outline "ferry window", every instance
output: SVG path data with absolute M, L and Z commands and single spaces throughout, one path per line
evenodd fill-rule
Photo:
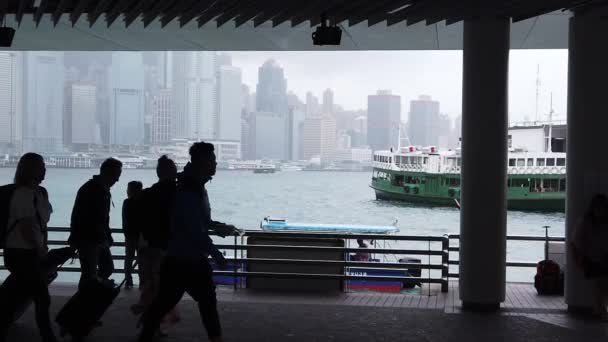
M 556 165 L 559 166 L 565 166 L 566 164 L 566 159 L 564 158 L 557 158 L 557 162 Z
M 422 157 L 418 157 L 418 164 L 422 164 L 423 162 L 423 158 Z
M 509 159 L 509 167 L 515 167 L 516 165 L 516 160 L 514 159 Z
M 543 158 L 537 158 L 537 162 L 536 166 L 545 166 L 545 159 Z
M 557 179 L 545 179 L 545 185 L 544 183 L 545 188 L 545 192 L 557 192 L 558 190 L 559 184 L 559 180 Z
M 388 163 L 392 163 L 392 157 L 388 157 Z
M 516 187 L 527 188 L 529 187 L 529 180 L 527 179 L 513 179 L 512 182 L 512 187 Z
M 460 168 L 461 164 L 461 158 L 457 158 L 457 166 L 459 166 Z
M 522 167 L 525 166 L 525 159 L 517 159 L 517 165 L 518 167 Z
M 428 162 L 428 157 L 424 157 L 424 164 L 427 164 Z
M 534 159 L 532 158 L 528 158 L 527 161 L 527 166 L 529 167 L 534 166 Z
M 566 179 L 564 178 L 559 180 L 559 187 L 558 191 L 563 192 L 567 191 L 566 190 Z
M 555 166 L 555 159 L 553 158 L 547 158 L 546 161 L 546 165 L 549 166 Z

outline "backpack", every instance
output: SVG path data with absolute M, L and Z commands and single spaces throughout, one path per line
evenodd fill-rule
M 6 240 L 9 232 L 10 234 L 11 227 L 8 227 L 8 223 L 10 212 L 10 205 L 13 194 L 16 188 L 15 184 L 8 184 L 6 185 L 0 186 L 0 248 L 4 249 Z
M 564 274 L 559 265 L 555 261 L 546 259 L 547 260 L 540 261 L 537 265 L 537 272 L 534 278 L 534 285 L 539 295 L 563 295 L 564 291 Z

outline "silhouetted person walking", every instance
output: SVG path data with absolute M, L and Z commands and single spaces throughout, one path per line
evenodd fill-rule
M 212 279 L 212 269 L 207 257 L 211 255 L 221 268 L 226 268 L 226 261 L 222 254 L 213 243 L 208 233 L 212 223 L 208 196 L 204 186 L 216 172 L 216 160 L 213 144 L 199 142 L 192 145 L 190 149 L 191 162 L 186 165 L 183 172 L 178 178 L 178 185 L 174 200 L 171 224 L 171 229 L 167 252 L 161 271 L 159 294 L 145 313 L 143 319 L 144 326 L 139 338 L 140 342 L 150 342 L 158 329 L 162 317 L 178 303 L 186 291 L 197 302 L 202 320 L 211 341 L 222 341 L 222 335 L 216 300 L 215 286 Z
M 110 158 L 103 162 L 100 168 L 100 174 L 95 176 L 84 184 L 78 191 L 72 212 L 70 229 L 69 244 L 78 250 L 81 268 L 81 274 L 79 288 L 87 281 L 96 279 L 100 277 L 106 279 L 114 272 L 113 262 L 110 248 L 113 242 L 109 225 L 109 214 L 112 203 L 110 189 L 119 180 L 122 170 L 122 163 L 116 159 Z
M 48 289 L 48 273 L 43 267 L 43 263 L 46 258 L 48 249 L 47 242 L 47 225 L 52 211 L 47 192 L 40 184 L 44 180 L 46 171 L 43 157 L 34 153 L 26 153 L 20 158 L 16 171 L 14 181 L 14 189 L 10 200 L 7 230 L 4 253 L 5 265 L 15 279 L 15 286 L 9 290 L 20 291 L 31 296 L 35 304 L 35 312 L 36 320 L 43 342 L 53 342 L 57 340 L 53 332 L 49 314 L 51 300 Z M 11 296 L 8 292 L 0 305 L 0 340 L 4 341 L 6 337 L 6 332 L 11 322 L 10 316 L 18 303 L 12 301 L 24 297 L 20 295 Z
M 141 271 L 140 288 L 141 292 L 139 302 L 131 308 L 134 314 L 139 314 L 151 304 L 153 299 L 157 296 L 160 284 L 160 274 L 162 261 L 166 253 L 171 225 L 171 210 L 177 185 L 177 167 L 173 160 L 164 155 L 158 159 L 156 171 L 159 180 L 149 188 L 145 189 L 139 199 L 143 214 L 140 241 L 138 248 L 138 264 Z M 176 309 L 172 309 L 163 319 L 163 323 L 170 325 L 179 321 L 179 316 Z
M 135 256 L 140 233 L 139 220 L 139 209 L 135 202 L 141 194 L 143 189 L 143 184 L 139 181 L 130 181 L 127 186 L 127 199 L 123 200 L 122 213 L 122 228 L 125 240 L 125 256 L 124 265 L 126 282 L 125 286 L 128 290 L 133 287 L 133 281 L 132 277 L 133 269 L 133 263 Z

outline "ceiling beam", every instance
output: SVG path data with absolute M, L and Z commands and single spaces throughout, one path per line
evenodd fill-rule
M 319 23 L 321 15 L 331 8 L 336 6 L 337 2 L 342 0 L 326 0 L 321 2 L 315 6 L 310 7 L 302 13 L 297 13 L 297 16 L 291 18 L 291 26 L 294 27 L 308 20 L 312 22 L 315 20 L 312 18 L 318 18 Z
M 410 5 L 414 0 L 390 0 L 392 1 L 381 3 L 383 2 L 375 2 L 370 6 L 366 8 L 362 9 L 353 15 L 349 16 L 348 21 L 349 26 L 356 25 L 366 20 L 369 22 L 377 23 L 385 20 L 390 12 L 401 9 L 402 7 Z
M 294 15 L 298 13 L 302 10 L 302 4 L 294 1 L 293 3 L 292 1 L 289 7 L 285 7 L 283 11 L 278 15 L 272 18 L 272 26 L 275 27 L 283 23 L 288 20 Z M 309 1 L 309 6 L 311 6 L 310 4 L 314 2 L 314 0 Z
M 199 1 L 197 0 L 182 0 L 179 4 L 175 6 L 161 17 L 161 27 L 163 28 L 179 15 L 189 11 L 194 8 Z
M 69 0 L 60 0 L 59 4 L 56 6 L 55 10 L 52 14 L 52 19 L 54 27 L 56 27 L 58 23 L 65 11 Z
M 93 10 L 93 11 L 89 12 L 87 16 L 88 18 L 89 23 L 89 27 L 92 27 L 96 22 L 103 12 L 107 11 L 109 6 L 112 2 L 114 0 L 102 0 L 97 3 L 97 4 Z M 115 5 L 118 6 L 118 4 Z
M 119 0 L 111 10 L 105 14 L 106 24 L 108 28 L 112 25 L 119 16 L 123 13 L 132 5 L 134 1 L 143 1 L 141 0 Z
M 250 19 L 254 17 L 265 6 L 269 4 L 269 1 L 255 0 L 247 0 L 246 3 L 240 6 L 237 6 L 230 10 L 226 12 L 216 19 L 217 26 L 220 27 L 232 19 L 234 19 L 236 25 L 236 19 L 241 17 L 240 25 L 236 26 L 237 27 L 241 25 L 249 19 L 242 21 L 242 17 L 247 17 Z
M 216 2 L 221 0 L 200 0 L 196 6 L 189 11 L 182 14 L 179 19 L 180 27 L 182 27 L 186 25 L 196 17 L 201 15 L 212 7 Z
M 37 8 L 34 14 L 34 19 L 36 26 L 37 27 L 38 27 L 43 16 L 45 12 L 48 5 L 48 0 L 41 0 L 39 7 Z
M 263 9 L 261 14 L 257 15 L 254 19 L 254 27 L 257 27 L 274 18 L 281 14 L 287 10 L 282 0 L 272 0 L 272 6 L 267 6 Z
M 233 8 L 234 6 L 238 6 L 239 0 L 226 0 L 222 1 L 217 1 L 205 12 L 197 19 L 199 29 L 200 28 L 207 23 L 226 11 Z
M 137 1 L 136 5 L 131 8 L 128 12 L 124 14 L 124 17 L 125 27 L 129 27 L 151 4 L 154 0 L 135 0 Z
M 78 21 L 81 16 L 84 12 L 89 4 L 91 0 L 79 0 L 74 8 L 70 14 L 70 20 L 72 24 L 72 27 L 74 27 Z
M 159 16 L 160 14 L 165 12 L 177 5 L 180 0 L 162 0 L 157 2 L 151 8 L 143 12 L 143 23 L 145 28 Z
M 19 27 L 20 26 L 26 9 L 31 7 L 33 3 L 33 0 L 20 0 L 16 15 L 16 19 L 18 23 Z

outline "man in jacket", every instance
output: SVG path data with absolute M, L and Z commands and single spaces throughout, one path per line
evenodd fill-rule
M 209 231 L 215 223 L 211 220 L 209 201 L 205 185 L 215 173 L 217 164 L 213 144 L 199 142 L 192 145 L 190 149 L 191 162 L 186 165 L 183 172 L 178 178 L 178 184 L 174 199 L 168 248 L 161 270 L 159 294 L 143 316 L 143 328 L 139 340 L 143 342 L 151 341 L 158 328 L 162 317 L 180 301 L 186 291 L 198 304 L 200 314 L 210 340 L 214 342 L 223 341 L 217 306 L 215 287 L 212 277 L 212 269 L 207 257 L 211 256 L 221 268 L 226 268 L 226 259 L 213 243 L 209 235 Z M 227 232 L 235 227 L 224 225 L 222 229 Z
M 84 184 L 78 191 L 72 212 L 70 229 L 69 244 L 78 250 L 81 268 L 81 276 L 79 284 L 80 289 L 86 281 L 100 277 L 106 279 L 113 273 L 114 269 L 110 248 L 113 242 L 109 225 L 109 214 L 112 203 L 110 189 L 119 180 L 122 169 L 122 163 L 116 159 L 110 158 L 101 163 L 100 174 L 95 176 Z

